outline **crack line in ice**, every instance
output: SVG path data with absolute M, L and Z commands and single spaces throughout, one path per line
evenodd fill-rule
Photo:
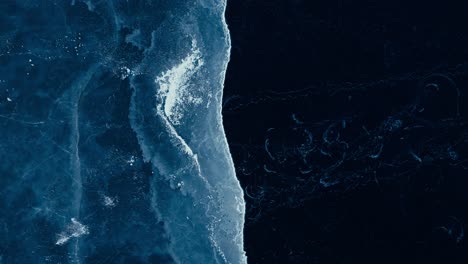
M 197 154 L 194 154 L 193 150 L 190 147 L 183 138 L 179 135 L 174 127 L 163 113 L 161 107 L 157 107 L 157 114 L 160 115 L 166 126 L 176 141 L 172 140 L 175 145 L 181 145 L 182 147 L 182 151 L 188 155 L 192 158 L 197 171 L 198 176 L 201 178 L 208 188 L 211 188 L 211 186 L 207 179 L 202 175 L 201 169 Z

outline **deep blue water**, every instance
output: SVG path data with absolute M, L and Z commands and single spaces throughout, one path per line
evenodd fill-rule
M 385 264 L 408 263 L 468 264 L 466 232 L 468 224 L 468 136 L 468 92 L 468 52 L 467 1 L 341 0 L 285 0 L 247 1 L 228 1 L 227 17 L 232 39 L 232 53 L 227 73 L 223 113 L 226 132 L 237 173 L 246 194 L 245 246 L 249 263 Z

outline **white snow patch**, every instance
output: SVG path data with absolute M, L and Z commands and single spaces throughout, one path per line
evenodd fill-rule
M 196 40 L 192 40 L 192 49 L 190 54 L 186 57 L 177 65 L 161 74 L 155 79 L 160 88 L 158 95 L 164 99 L 164 112 L 173 125 L 178 125 L 183 115 L 184 106 L 188 104 L 202 104 L 202 98 L 196 96 L 188 90 L 190 78 L 199 70 L 204 63 L 199 49 Z
M 89 232 L 88 227 L 84 225 L 79 222 L 74 218 L 71 218 L 71 223 L 67 226 L 66 230 L 58 234 L 58 238 L 55 244 L 60 246 L 64 244 L 72 238 L 77 238 L 83 235 L 85 235 L 89 234 Z
M 127 165 L 128 164 L 131 166 L 133 166 L 136 160 L 136 157 L 132 155 L 127 161 Z
M 134 74 L 134 72 L 129 68 L 125 66 L 119 68 L 120 73 L 120 77 L 122 81 L 123 80 L 130 76 L 133 76 Z
M 116 206 L 117 202 L 117 198 L 110 197 L 105 195 L 103 195 L 102 198 L 103 204 L 105 207 L 109 207 L 111 208 Z

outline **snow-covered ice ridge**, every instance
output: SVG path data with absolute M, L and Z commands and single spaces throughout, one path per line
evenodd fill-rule
M 207 205 L 206 210 L 212 210 L 212 215 L 206 215 L 208 221 L 205 222 L 208 228 L 208 235 L 211 246 L 215 250 L 213 259 L 218 263 L 246 263 L 246 258 L 243 249 L 243 227 L 245 204 L 238 182 L 221 178 L 223 174 L 229 177 L 235 176 L 229 151 L 227 147 L 224 132 L 219 130 L 219 135 L 214 136 L 218 138 L 211 144 L 218 144 L 224 149 L 223 154 L 230 164 L 228 172 L 221 170 L 213 171 L 214 175 L 208 175 L 210 170 L 205 170 L 200 164 L 197 155 L 177 131 L 184 130 L 183 116 L 190 112 L 205 100 L 211 100 L 211 92 L 207 91 L 205 98 L 192 94 L 198 78 L 203 79 L 203 75 L 196 76 L 196 74 L 204 65 L 203 55 L 197 46 L 197 42 L 193 38 L 190 52 L 177 64 L 170 69 L 160 74 L 155 81 L 159 88 L 157 95 L 160 99 L 156 112 L 159 117 L 164 121 L 166 128 L 170 133 L 174 144 L 179 146 L 179 150 L 190 157 L 192 163 L 188 167 L 192 166 L 196 168 L 191 175 L 182 176 L 183 172 L 179 170 L 174 173 L 162 173 L 170 175 L 171 187 L 179 189 L 183 194 L 187 194 L 184 177 L 198 177 L 204 185 L 200 190 L 191 190 L 192 194 L 203 190 L 207 196 L 193 197 L 200 200 L 199 205 Z M 219 117 L 211 123 L 222 129 L 222 121 Z M 216 161 L 219 157 L 208 157 L 216 167 Z M 223 222 L 236 223 L 231 227 L 223 226 Z M 226 192 L 231 195 L 230 200 L 224 200 Z M 224 218 L 228 215 L 236 215 L 236 219 Z M 233 250 L 238 251 L 237 256 L 231 254 Z M 157 169 L 160 161 L 155 161 L 155 166 Z M 192 145 L 197 145 L 196 140 L 192 139 Z M 221 75 L 225 75 L 225 63 Z M 225 186 L 223 182 L 229 182 L 230 186 Z M 227 210 L 235 210 L 231 212 L 224 212 Z M 188 215 L 185 220 L 191 220 Z M 204 152 L 202 148 L 197 151 Z M 219 209 L 214 211 L 211 207 Z M 229 58 L 225 58 L 226 64 Z M 188 182 L 194 180 L 189 178 Z M 191 168 L 184 168 L 185 171 Z
M 245 207 L 243 192 L 237 179 L 222 124 L 221 106 L 223 85 L 231 47 L 228 29 L 224 19 L 225 2 L 202 1 L 202 8 L 196 19 L 205 20 L 213 20 L 205 26 L 187 30 L 187 25 L 183 25 L 183 31 L 187 32 L 187 36 L 183 39 L 183 47 L 174 51 L 177 56 L 158 70 L 155 77 L 141 75 L 133 76 L 131 84 L 134 90 L 130 115 L 132 126 L 138 137 L 144 160 L 151 162 L 156 176 L 152 186 L 153 208 L 156 214 L 164 223 L 164 227 L 171 241 L 169 248 L 171 255 L 176 262 L 183 263 L 246 263 L 247 259 L 243 247 L 243 231 Z M 213 5 L 206 10 L 208 4 Z

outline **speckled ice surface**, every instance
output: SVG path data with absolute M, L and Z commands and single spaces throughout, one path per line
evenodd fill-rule
M 230 38 L 224 18 L 225 0 L 59 1 L 21 1 L 7 0 L 0 3 L 0 151 L 0 263 L 247 263 L 243 247 L 243 231 L 245 204 L 242 190 L 236 177 L 233 164 L 222 126 L 221 105 L 224 77 L 229 58 Z

